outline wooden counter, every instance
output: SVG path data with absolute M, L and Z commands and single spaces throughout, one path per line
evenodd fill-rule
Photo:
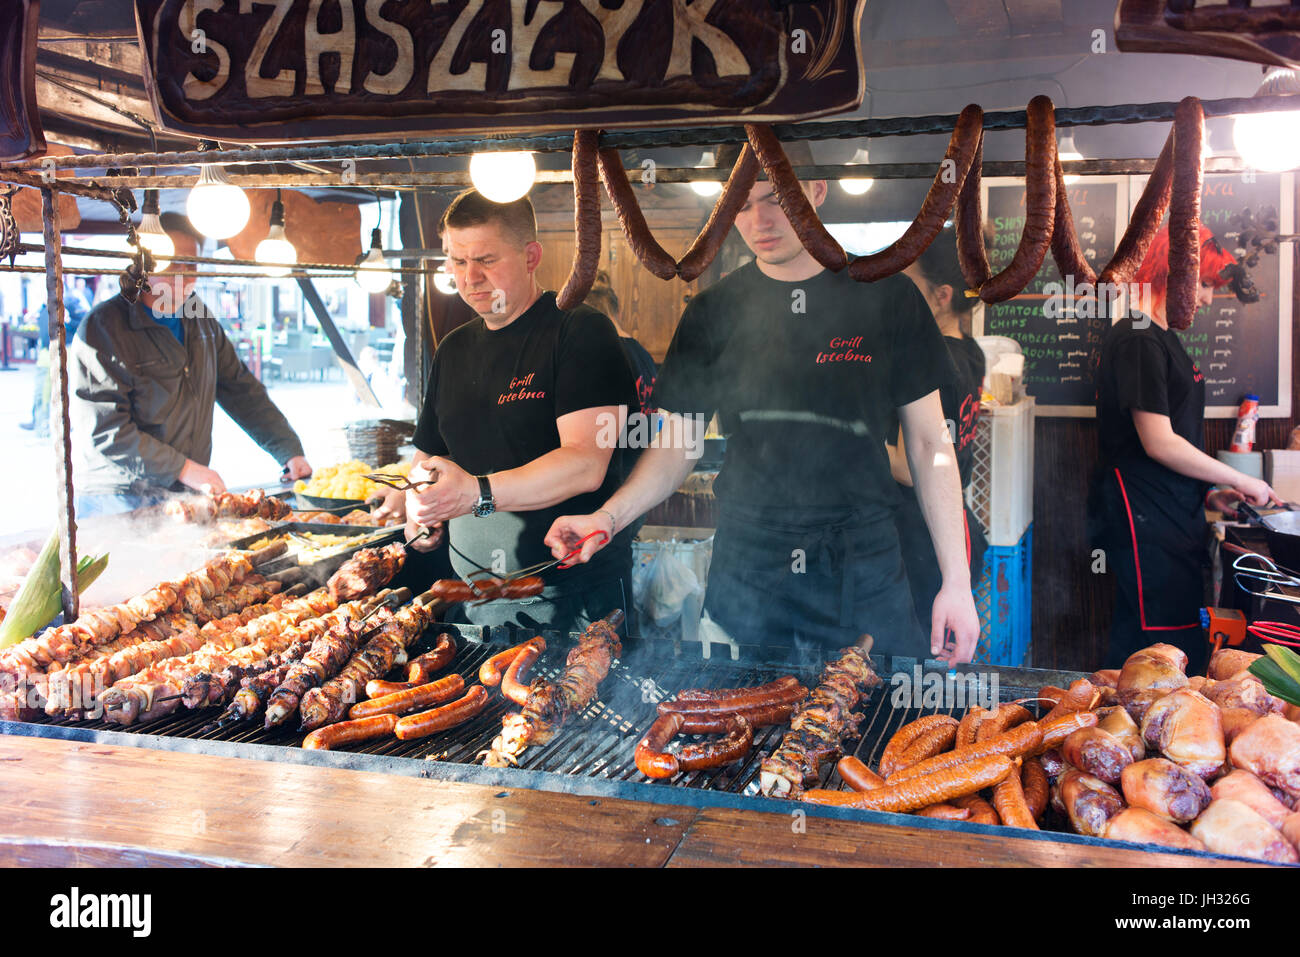
M 36 738 L 0 736 L 0 777 L 5 813 L 0 821 L 0 865 L 98 866 L 111 865 L 191 866 L 224 865 L 307 866 L 600 866 L 681 867 L 731 865 L 934 866 L 1101 866 L 1196 867 L 1230 863 L 1177 855 L 839 820 L 800 815 L 691 807 L 412 778 L 397 775 Z

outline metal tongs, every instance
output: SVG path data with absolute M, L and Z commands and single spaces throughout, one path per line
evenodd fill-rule
M 1300 597 L 1294 597 L 1277 590 L 1283 587 L 1300 588 L 1300 575 L 1287 568 L 1278 565 L 1271 559 L 1256 552 L 1245 552 L 1233 560 L 1232 567 L 1235 572 L 1238 585 L 1250 595 L 1261 598 L 1300 604 Z M 1253 586 L 1262 586 L 1262 590 L 1256 590 Z
M 566 569 L 573 566 L 570 560 L 580 554 L 584 544 L 598 535 L 603 538 L 602 545 L 610 539 L 604 531 L 597 530 L 579 539 L 573 548 L 562 557 L 517 570 L 506 575 L 498 576 L 491 570 L 478 565 L 458 550 L 451 546 L 461 558 L 475 565 L 477 570 L 470 573 L 462 578 L 476 594 L 484 594 L 484 598 L 466 604 L 481 604 L 491 599 L 479 587 L 490 582 L 493 587 L 501 587 L 507 584 L 524 578 L 537 576 L 553 568 Z
M 399 491 L 418 491 L 425 487 L 436 484 L 440 475 L 435 471 L 429 479 L 413 482 L 406 476 L 377 473 L 366 474 L 364 478 Z

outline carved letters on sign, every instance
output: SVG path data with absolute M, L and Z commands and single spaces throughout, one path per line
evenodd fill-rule
M 660 119 L 796 118 L 854 109 L 862 93 L 858 22 L 863 0 L 812 0 L 781 12 L 770 0 L 136 0 L 137 18 L 149 68 L 151 93 L 163 124 L 179 131 L 237 133 L 235 139 L 268 138 L 270 133 L 344 135 L 342 119 L 354 120 L 348 133 L 505 128 L 573 128 L 573 117 L 613 127 Z M 817 48 L 811 58 L 790 43 L 797 22 L 801 38 L 811 33 Z

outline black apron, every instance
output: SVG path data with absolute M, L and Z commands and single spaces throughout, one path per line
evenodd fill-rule
M 927 523 L 915 492 L 910 488 L 902 488 L 903 500 L 895 515 L 905 568 L 919 625 L 925 633 L 929 631 L 934 600 L 942 587 L 942 575 Z M 969 507 L 964 507 L 966 546 L 972 589 L 977 588 L 984 574 L 984 556 L 987 549 L 987 542 L 982 529 Z
M 720 509 L 705 600 L 707 614 L 735 640 L 777 650 L 810 641 L 830 651 L 852 644 L 865 632 L 874 637 L 873 653 L 929 658 L 929 638 L 918 626 L 900 552 L 892 509 L 787 508 L 776 510 L 733 505 Z

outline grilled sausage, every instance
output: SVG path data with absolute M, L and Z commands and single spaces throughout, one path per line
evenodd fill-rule
M 983 717 L 989 713 L 982 706 L 976 705 L 967 711 L 959 723 L 954 743 L 954 747 L 962 747 L 974 742 L 978 727 Z
M 303 749 L 320 750 L 329 750 L 339 745 L 355 743 L 393 734 L 399 720 L 395 714 L 381 714 L 365 718 L 340 722 L 316 729 L 307 735 L 302 744 Z
M 958 724 L 954 719 L 949 722 L 935 726 L 925 731 L 914 740 L 895 762 L 894 769 L 897 770 L 909 767 L 945 751 L 951 748 L 955 740 Z
M 743 758 L 753 747 L 753 728 L 742 715 L 734 714 L 727 717 L 730 726 L 726 735 L 722 739 L 683 746 L 677 753 L 677 761 L 681 771 L 693 771 L 723 766 Z
M 450 634 L 442 634 L 438 639 L 434 648 L 410 661 L 407 666 L 407 680 L 411 682 L 425 683 L 452 662 L 457 650 L 456 642 Z
M 947 803 L 933 805 L 921 809 L 915 812 L 915 816 L 944 820 L 969 820 L 972 813 L 969 808 L 961 808 Z
M 787 723 L 796 707 L 796 703 L 745 709 L 723 714 L 704 714 L 693 712 L 678 713 L 682 720 L 682 732 L 694 734 L 712 734 L 725 733 L 727 728 L 727 719 L 732 713 L 744 717 L 754 728 Z
M 1040 688 L 1037 697 L 1042 700 L 1050 702 L 1053 709 L 1067 694 L 1066 689 L 1055 686 L 1048 685 Z
M 857 791 L 866 791 L 885 786 L 885 779 L 869 769 L 864 763 L 854 756 L 844 756 L 837 764 L 837 769 L 842 779 L 852 788 Z
M 402 740 L 418 739 L 463 723 L 471 718 L 484 708 L 488 700 L 487 691 L 480 684 L 470 688 L 464 696 L 456 701 L 431 710 L 398 719 L 395 729 L 396 736 Z
M 1084 678 L 1071 683 L 1070 687 L 1065 694 L 1045 717 L 1044 720 L 1050 720 L 1065 714 L 1091 710 L 1096 704 L 1100 696 L 1096 689 L 1088 679 Z
M 530 641 L 514 659 L 504 674 L 501 684 L 501 693 L 505 698 L 522 707 L 526 704 L 530 691 L 530 686 L 527 682 L 527 675 L 542 653 L 542 646 Z
M 817 262 L 827 269 L 838 272 L 848 264 L 848 258 L 843 249 L 821 222 L 814 208 L 803 191 L 778 139 L 769 125 L 745 124 L 749 143 L 768 176 L 781 207 L 803 246 Z
M 1001 734 L 959 749 L 937 755 L 910 767 L 895 772 L 887 777 L 887 781 L 891 784 L 938 771 L 971 763 L 993 755 L 998 755 L 1013 758 L 1028 754 L 1040 745 L 1044 735 L 1038 722 L 1027 722 Z M 939 799 L 926 803 L 938 803 Z
M 1002 822 L 1006 826 L 1038 830 L 1034 814 L 1028 804 L 1021 782 L 1019 770 L 1010 774 L 993 788 L 993 804 Z
M 1041 755 L 1046 751 L 1058 749 L 1069 735 L 1080 729 L 1097 725 L 1099 718 L 1094 712 L 1083 711 L 1060 715 L 1052 719 L 1045 718 L 1037 722 L 1044 733 L 1041 744 L 1032 752 L 1033 756 Z
M 979 289 L 980 298 L 987 303 L 1000 302 L 1014 297 L 1028 285 L 1040 268 L 1050 245 L 1054 224 L 1056 200 L 1054 107 L 1047 96 L 1037 96 L 1028 104 L 1026 135 L 1026 222 L 1016 251 L 1011 262 L 1003 270 L 989 278 Z
M 720 715 L 776 706 L 796 704 L 806 696 L 808 690 L 797 682 L 792 685 L 783 680 L 749 689 L 725 689 L 726 694 L 708 698 L 696 698 L 662 702 L 657 706 L 658 714 L 676 713 L 705 716 Z
M 599 267 L 602 233 L 599 187 L 596 158 L 598 138 L 598 131 L 589 129 L 575 131 L 572 155 L 572 168 L 574 185 L 576 246 L 570 273 L 556 300 L 559 309 L 568 310 L 580 305 L 590 291 Z
M 980 724 L 976 732 L 975 741 L 982 741 L 1001 733 L 1015 726 L 1032 720 L 1032 715 L 1021 705 L 1014 703 L 1004 703 L 994 712 L 986 717 Z
M 739 211 L 745 204 L 757 178 L 759 162 L 749 144 L 745 144 L 727 181 L 704 227 L 677 265 L 677 276 L 688 282 L 698 278 L 715 258 L 732 226 Z
M 1133 763 L 1133 756 L 1126 744 L 1099 727 L 1089 727 L 1073 732 L 1061 745 L 1062 757 L 1071 765 L 1112 785 L 1117 784 L 1125 768 Z
M 1171 130 L 1146 185 L 1131 215 L 1129 223 L 1111 259 L 1102 271 L 1098 281 L 1104 284 L 1122 284 L 1130 281 L 1144 260 L 1152 242 L 1163 222 L 1170 203 L 1172 190 L 1174 134 Z
M 1096 273 L 1083 255 L 1075 230 L 1061 162 L 1059 156 L 1055 160 L 1056 202 L 1051 248 L 1053 258 L 1063 278 L 1073 275 L 1076 286 L 1096 283 Z
M 481 665 L 479 672 L 480 683 L 488 687 L 494 687 L 501 683 L 503 671 L 525 648 L 532 644 L 539 643 L 543 651 L 545 650 L 545 640 L 539 636 L 527 642 L 509 648 L 492 656 Z
M 461 694 L 465 687 L 464 678 L 457 673 L 436 681 L 354 704 L 349 713 L 349 718 L 358 719 L 385 714 L 399 715 L 449 701 Z
M 958 210 L 956 218 L 956 243 L 959 261 L 963 277 L 971 290 L 976 290 L 988 280 L 991 274 L 983 232 L 984 224 L 982 190 L 983 135 L 982 130 L 970 168 L 965 178 L 958 200 Z
M 423 685 L 426 681 L 406 681 L 396 682 L 377 679 L 372 679 L 365 685 L 365 694 L 368 699 L 373 699 L 393 694 Z
M 1176 108 L 1174 126 L 1174 164 L 1169 226 L 1169 270 L 1167 286 L 1167 315 L 1170 329 L 1186 329 L 1191 325 L 1196 311 L 1200 276 L 1200 221 L 1203 162 L 1204 117 L 1200 101 L 1193 97 L 1185 97 Z
M 638 743 L 635 750 L 635 762 L 638 769 L 647 777 L 653 779 L 666 779 L 675 776 L 680 769 L 676 756 L 665 751 L 668 744 L 681 730 L 681 716 L 676 714 L 658 716 L 646 734 Z
M 963 186 L 981 142 L 983 111 L 978 105 L 971 104 L 964 109 L 956 121 L 945 156 L 916 218 L 899 239 L 882 251 L 856 258 L 850 266 L 850 276 L 859 282 L 872 282 L 894 274 L 908 267 L 926 250 L 943 228 Z
M 615 148 L 601 148 L 597 154 L 600 178 L 612 203 L 630 248 L 639 261 L 652 275 L 662 280 L 674 279 L 677 274 L 677 263 L 653 237 L 625 172 L 621 156 Z
M 991 825 L 1000 825 L 1001 821 L 992 805 L 976 794 L 954 799 L 951 803 L 955 806 L 969 810 L 972 814 L 968 820 L 972 823 Z
M 718 702 L 758 693 L 764 694 L 800 686 L 800 680 L 790 674 L 760 686 L 708 689 L 684 689 L 676 694 L 675 701 L 681 704 L 692 702 Z
M 956 721 L 949 715 L 929 715 L 902 726 L 892 737 L 882 753 L 879 763 L 880 774 L 887 778 L 896 770 L 898 760 L 906 750 L 924 733 L 932 728 L 945 726 Z
M 1049 790 L 1048 776 L 1038 758 L 1025 758 L 1021 770 L 1021 783 L 1026 804 L 1035 821 L 1042 817 L 1047 805 Z
M 1012 761 L 1004 755 L 995 754 L 978 758 L 957 766 L 946 766 L 904 781 L 890 782 L 883 788 L 865 792 L 847 792 L 812 789 L 804 792 L 803 799 L 811 803 L 853 807 L 879 811 L 905 812 L 951 801 L 997 784 L 1015 771 Z
M 450 579 L 435 581 L 426 594 L 448 603 L 502 600 L 516 600 L 541 594 L 545 583 L 541 577 L 526 577 L 509 581 L 494 579 L 485 580 L 477 579 L 471 582 Z

